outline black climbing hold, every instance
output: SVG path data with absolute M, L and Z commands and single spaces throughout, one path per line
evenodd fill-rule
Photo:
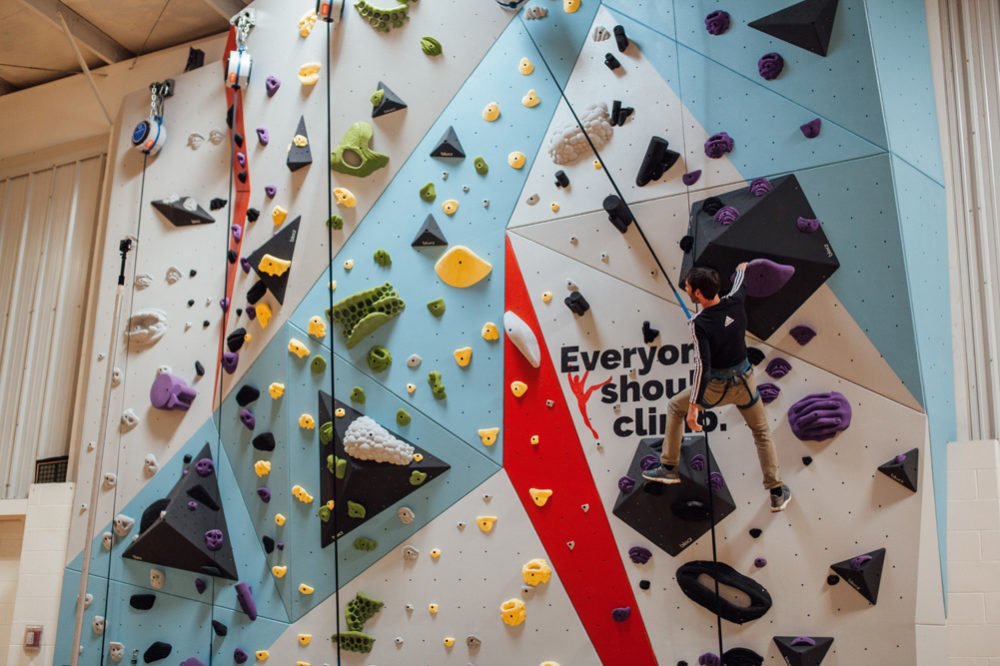
M 249 384 L 244 384 L 239 390 L 236 395 L 236 401 L 239 406 L 243 407 L 257 400 L 260 395 L 260 391 L 255 387 Z
M 747 346 L 747 354 L 748 360 L 752 365 L 757 366 L 763 361 L 765 357 L 765 353 L 761 350 L 755 347 Z
M 878 549 L 834 564 L 830 567 L 874 606 L 877 602 L 880 584 L 886 552 L 885 548 Z
M 827 55 L 839 0 L 805 0 L 749 23 L 749 26 L 788 43 L 824 57 Z
M 589 304 L 579 291 L 573 291 L 564 300 L 565 303 L 574 314 L 581 316 L 585 314 L 590 308 Z
M 677 152 L 669 150 L 667 141 L 661 137 L 653 136 L 650 141 L 635 180 L 637 186 L 641 187 L 653 181 L 657 180 L 676 163 L 680 156 Z
M 247 177 L 248 175 L 246 170 L 245 169 L 240 171 L 237 174 L 237 179 L 242 183 L 246 183 Z
M 275 440 L 274 435 L 270 432 L 264 432 L 254 437 L 251 443 L 254 449 L 264 451 L 270 451 L 275 449 Z
M 189 454 L 185 454 L 183 457 L 183 462 L 185 465 L 190 463 L 193 457 Z
M 272 294 L 279 304 L 283 303 L 285 293 L 291 268 L 286 269 L 281 275 L 272 275 L 263 271 L 259 267 L 260 262 L 264 255 L 268 254 L 279 259 L 292 261 L 301 218 L 300 216 L 283 227 L 248 257 L 249 262 L 261 281 Z M 257 301 L 249 301 L 253 304 Z
M 230 352 L 238 352 L 244 344 L 247 331 L 242 327 L 235 329 L 227 336 L 226 341 L 227 346 Z
M 255 222 L 259 217 L 260 213 L 258 209 L 250 207 L 252 208 L 248 208 L 246 215 L 249 222 Z
M 304 116 L 300 116 L 296 132 L 296 136 L 306 137 L 306 141 L 305 145 L 300 146 L 293 141 L 290 145 L 286 160 L 286 164 L 289 170 L 293 172 L 306 166 L 312 163 L 312 156 L 305 125 Z
M 154 200 L 150 204 L 167 219 L 170 223 L 176 227 L 213 223 L 215 219 L 189 196 L 183 196 L 175 199 Z M 190 211 L 188 207 L 193 205 L 194 209 Z
M 189 299 L 187 302 L 188 307 L 192 307 L 193 306 L 195 302 L 194 299 Z
M 169 656 L 172 651 L 172 647 L 171 644 L 159 641 L 154 641 L 145 651 L 143 655 L 143 659 L 146 664 L 164 659 Z
M 219 499 L 212 495 L 211 491 L 206 488 L 202 484 L 198 483 L 190 487 L 186 490 L 186 494 L 198 503 L 207 507 L 214 511 L 218 511 L 220 507 Z
M 569 186 L 570 182 L 568 177 L 563 170 L 558 170 L 555 174 L 555 182 L 556 186 L 560 188 L 564 188 Z
M 202 67 L 204 64 L 205 52 L 199 49 L 191 47 L 190 49 L 184 71 L 187 72 Z
M 728 649 L 723 655 L 722 662 L 723 666 L 762 666 L 764 658 L 752 650 L 741 647 Z
M 262 536 L 262 544 L 264 549 L 267 554 L 271 554 L 275 547 L 275 542 L 273 538 L 269 536 Z
M 263 281 L 259 280 L 247 291 L 246 297 L 249 304 L 255 304 L 263 297 L 267 290 L 267 286 Z
M 682 251 L 686 253 L 690 252 L 693 247 L 694 243 L 694 239 L 691 235 L 687 235 L 682 237 L 678 244 Z
M 615 70 L 621 67 L 621 64 L 615 56 L 609 52 L 606 53 L 604 61 L 607 67 L 611 70 Z
M 912 491 L 916 493 L 918 486 L 918 448 L 913 448 L 904 454 L 900 454 L 878 467 L 878 470 L 890 478 Z
M 465 154 L 462 146 L 453 127 L 449 127 L 430 154 L 432 157 L 455 158 L 464 158 Z
M 613 100 L 612 109 L 610 116 L 610 124 L 613 126 L 617 126 L 620 112 L 622 107 L 621 101 L 616 99 L 617 100 Z
M 639 585 L 640 589 L 646 590 L 650 589 L 652 583 L 648 580 L 644 579 L 639 581 Z
M 425 247 L 446 246 L 448 242 L 432 214 L 428 215 L 411 244 L 414 248 Z
M 227 257 L 228 263 L 232 264 L 235 263 L 238 257 L 238 253 L 233 249 L 229 249 L 227 252 Z
M 619 111 L 617 118 L 617 125 L 624 125 L 628 117 L 634 112 L 634 108 L 630 107 L 626 107 L 622 106 Z
M 130 606 L 137 610 L 148 610 L 152 608 L 155 602 L 156 596 L 153 594 L 133 594 L 130 598 Z
M 234 110 L 234 106 L 230 105 L 227 109 L 226 116 L 226 122 L 227 126 L 231 129 L 233 128 Z
M 751 528 L 749 531 L 750 536 L 755 539 L 760 537 L 763 531 L 759 528 Z
M 629 40 L 622 25 L 617 25 L 613 28 L 613 32 L 619 52 L 624 52 L 630 44 Z
M 828 575 L 826 580 L 828 585 L 832 586 L 837 584 L 840 582 L 840 578 L 837 574 Z
M 228 630 L 227 626 L 223 623 L 217 620 L 213 619 L 212 622 L 213 630 L 217 636 L 225 636 L 228 634 Z
M 692 561 L 681 566 L 676 573 L 676 579 L 683 592 L 693 601 L 732 623 L 741 624 L 761 618 L 770 608 L 772 603 L 770 595 L 764 587 L 752 579 L 739 573 L 729 565 L 722 562 L 702 561 Z M 743 592 L 751 600 L 748 606 L 737 605 L 724 596 L 717 596 L 713 587 L 698 581 L 703 574 L 721 584 Z
M 239 133 L 234 133 L 233 140 L 234 138 L 234 142 L 237 147 L 242 147 L 243 145 L 243 138 L 241 134 Z
M 207 320 L 203 320 L 203 328 L 206 328 L 210 326 L 210 322 Z
M 620 233 L 626 233 L 628 227 L 634 219 L 626 204 L 617 195 L 609 195 L 604 200 L 602 205 L 604 209 L 608 214 L 609 220 Z
M 372 118 L 378 117 L 407 108 L 407 104 L 400 98 L 383 82 L 379 80 L 377 89 L 382 91 L 381 99 L 378 104 L 373 107 L 372 114 Z
M 243 309 L 241 308 L 237 308 L 235 311 L 237 317 L 241 316 L 243 312 Z
M 198 376 L 204 376 L 205 372 L 205 368 L 201 362 L 196 360 L 195 363 L 195 371 Z
M 659 335 L 660 331 L 652 327 L 650 321 L 644 321 L 642 327 L 642 335 L 645 344 L 652 344 Z
M 191 269 L 189 272 L 189 277 L 193 277 L 192 278 L 196 276 L 197 272 L 195 269 Z
M 834 639 L 830 637 L 806 637 L 776 636 L 772 638 L 788 666 L 819 666 L 826 655 Z
M 714 197 L 709 197 L 702 202 L 702 211 L 707 214 L 714 216 L 724 205 L 721 198 L 712 196 Z
M 809 466 L 813 461 L 812 457 L 810 456 L 802 456 L 802 461 L 804 465 Z

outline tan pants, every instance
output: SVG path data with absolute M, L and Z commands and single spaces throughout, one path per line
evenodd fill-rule
M 758 391 L 751 367 L 742 375 L 727 379 L 710 378 L 704 394 L 704 401 L 707 405 L 718 406 L 734 404 L 738 407 L 743 418 L 752 432 L 763 477 L 763 484 L 768 490 L 783 485 L 780 478 L 776 451 L 772 439 L 763 402 L 759 398 L 753 402 Z M 689 406 L 691 388 L 674 396 L 669 402 L 666 430 L 661 459 L 661 464 L 675 466 L 679 464 L 685 420 Z

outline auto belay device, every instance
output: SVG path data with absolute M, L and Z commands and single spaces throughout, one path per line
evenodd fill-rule
M 255 26 L 255 10 L 247 9 L 236 15 L 230 22 L 236 26 L 236 48 L 229 53 L 226 69 L 226 86 L 236 89 L 245 88 L 249 81 L 252 67 L 252 57 L 246 50 L 246 40 L 250 31 Z
M 319 19 L 332 24 L 334 21 L 333 10 L 334 0 L 316 0 L 316 14 Z M 341 14 L 343 7 L 343 2 L 341 1 Z
M 151 99 L 149 118 L 141 121 L 134 128 L 132 138 L 132 146 L 146 155 L 156 155 L 166 141 L 167 133 L 163 123 L 163 102 L 166 97 L 172 96 L 174 84 L 173 79 L 168 79 L 163 82 L 155 82 L 150 85 Z

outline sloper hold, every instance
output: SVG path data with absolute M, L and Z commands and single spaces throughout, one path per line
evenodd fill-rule
M 145 651 L 143 655 L 144 662 L 148 664 L 164 659 L 170 655 L 172 651 L 172 646 L 171 644 L 159 641 L 154 641 Z
M 478 256 L 475 252 L 465 246 L 455 245 L 448 250 L 435 264 L 435 271 L 439 278 L 447 285 L 458 288 L 470 287 L 485 278 L 492 270 L 492 264 Z
M 432 157 L 455 158 L 465 158 L 465 153 L 461 144 L 453 127 L 449 127 L 430 154 Z
M 827 54 L 839 0 L 803 0 L 803 1 L 751 22 L 749 26 L 788 43 L 825 57 Z
M 886 552 L 886 548 L 882 548 L 830 565 L 832 569 L 872 604 L 876 605 L 877 601 Z
M 300 136 L 306 139 L 305 145 L 297 145 L 294 140 L 290 143 L 290 147 L 286 159 L 286 164 L 290 171 L 295 171 L 304 167 L 312 163 L 312 156 L 305 125 L 304 116 L 300 116 L 296 132 L 296 136 Z
M 175 196 L 159 200 L 155 200 L 150 203 L 158 211 L 172 224 L 176 227 L 213 223 L 215 219 L 192 198 L 188 196 Z
M 916 447 L 903 454 L 898 455 L 879 466 L 878 470 L 890 478 L 899 483 L 911 491 L 916 492 L 918 488 L 918 456 L 919 452 Z
M 415 248 L 426 247 L 434 247 L 447 246 L 447 241 L 438 224 L 432 214 L 428 215 L 410 246 Z
M 259 265 L 262 258 L 267 254 L 290 262 L 294 253 L 301 217 L 300 215 L 280 230 L 249 256 L 249 262 L 266 288 L 270 291 L 280 305 L 283 301 L 291 268 L 285 271 L 280 275 L 272 275 L 260 269 Z
M 775 636 L 773 639 L 786 663 L 790 666 L 819 666 L 825 657 L 834 639 L 830 637 L 807 637 Z
M 383 82 L 379 80 L 377 88 L 376 94 L 372 96 L 373 107 L 372 114 L 372 118 L 378 117 L 407 108 L 407 104 L 397 95 Z M 377 94 L 381 91 L 381 95 Z

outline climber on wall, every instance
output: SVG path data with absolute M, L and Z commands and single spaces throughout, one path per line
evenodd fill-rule
M 747 359 L 745 337 L 747 324 L 744 275 L 747 264 L 741 263 L 736 270 L 731 291 L 721 298 L 719 294 L 720 280 L 717 271 L 695 266 L 685 275 L 681 283 L 691 300 L 702 308 L 689 322 L 695 345 L 694 377 L 690 388 L 674 396 L 669 403 L 666 430 L 660 463 L 641 474 L 644 479 L 666 484 L 680 483 L 681 479 L 676 469 L 679 463 L 684 421 L 695 433 L 703 430 L 697 419 L 702 409 L 731 404 L 735 404 L 753 434 L 765 488 L 770 491 L 771 512 L 784 511 L 791 499 L 790 490 L 780 479 L 776 452 L 762 401 L 757 390 L 752 366 Z

